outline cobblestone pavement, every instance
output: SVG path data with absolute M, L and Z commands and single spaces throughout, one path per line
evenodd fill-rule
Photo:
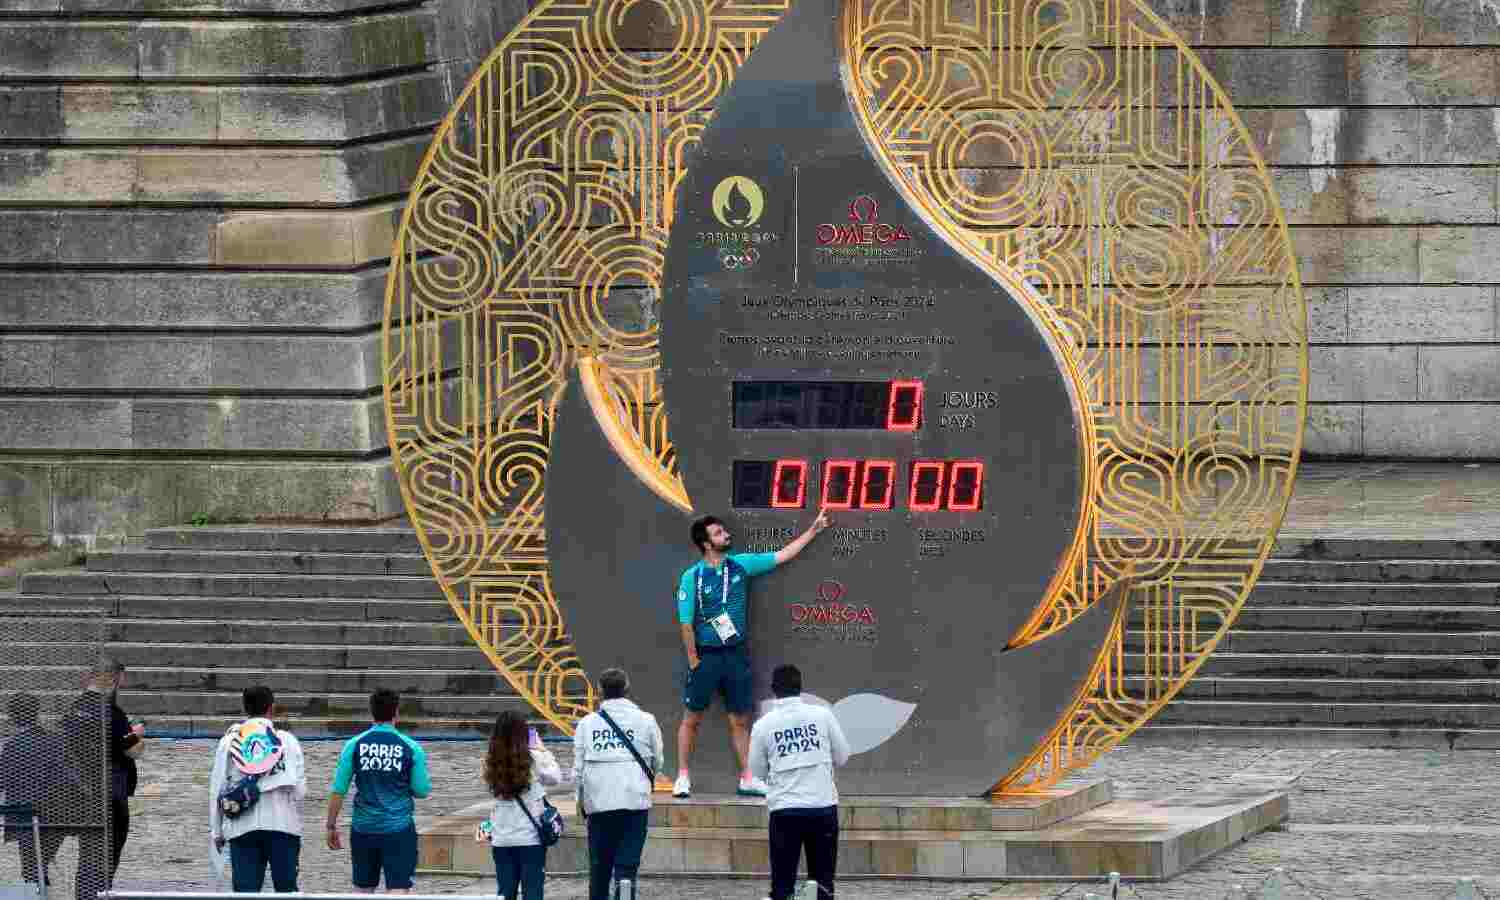
M 1500 753 L 1486 752 L 1216 748 L 1189 749 L 1143 746 L 1122 748 L 1105 757 L 1092 771 L 1115 779 L 1120 796 L 1144 796 L 1212 785 L 1234 774 L 1297 775 L 1290 824 L 1223 853 L 1169 883 L 1129 885 L 1122 895 L 1159 900 L 1218 900 L 1236 883 L 1255 888 L 1275 866 L 1283 866 L 1292 880 L 1291 897 L 1451 900 L 1458 877 L 1475 877 L 1489 897 L 1500 899 Z M 164 741 L 155 743 L 142 765 L 143 786 L 132 804 L 133 827 L 118 880 L 119 886 L 168 890 L 227 890 L 207 871 L 206 788 L 212 744 L 206 741 Z M 840 884 L 839 897 L 875 900 L 916 897 L 938 900 L 1021 900 L 1025 898 L 1080 898 L 1100 885 L 897 881 L 848 881 Z M 340 745 L 335 742 L 308 742 L 309 794 L 304 811 L 309 833 L 302 853 L 303 891 L 348 890 L 348 854 L 327 850 L 321 836 L 328 784 Z M 478 773 L 481 743 L 428 743 L 435 788 L 433 796 L 419 804 L 419 813 L 431 815 L 458 810 L 484 796 Z M 649 879 L 641 886 L 651 900 L 763 897 L 767 885 L 760 879 Z M 420 877 L 417 890 L 426 893 L 493 894 L 493 879 Z M 584 883 L 575 877 L 555 877 L 548 881 L 547 897 L 562 900 L 584 897 Z

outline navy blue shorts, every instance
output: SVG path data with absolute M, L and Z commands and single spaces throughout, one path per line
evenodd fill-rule
M 414 826 L 404 831 L 389 833 L 373 833 L 351 832 L 352 882 L 358 888 L 373 889 L 379 886 L 383 870 L 386 890 L 411 889 L 417 861 L 417 833 Z
M 695 669 L 691 669 L 686 673 L 683 700 L 688 711 L 702 712 L 710 706 L 715 694 L 722 694 L 727 712 L 748 715 L 753 709 L 753 678 L 748 654 L 743 644 L 728 648 L 699 650 L 700 665 Z

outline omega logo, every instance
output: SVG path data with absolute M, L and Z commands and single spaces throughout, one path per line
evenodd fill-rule
M 861 195 L 850 202 L 848 219 L 851 224 L 823 223 L 816 227 L 816 240 L 819 245 L 864 245 L 887 244 L 899 241 L 910 241 L 911 237 L 904 225 L 891 225 L 879 221 L 879 203 L 873 196 Z

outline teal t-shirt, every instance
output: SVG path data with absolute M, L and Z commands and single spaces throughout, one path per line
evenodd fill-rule
M 743 642 L 748 633 L 747 583 L 750 578 L 767 573 L 776 567 L 775 553 L 728 554 L 725 564 L 716 569 L 701 561 L 685 571 L 680 578 L 677 595 L 678 619 L 681 624 L 695 624 L 696 643 L 700 646 L 715 647 L 725 645 L 708 621 L 726 610 L 740 635 L 730 641 L 731 645 Z M 725 578 L 729 580 L 726 597 Z
M 347 794 L 352 781 L 357 790 L 353 803 L 351 830 L 359 833 L 382 834 L 402 832 L 414 826 L 414 799 L 427 797 L 432 788 L 424 749 L 416 742 L 387 723 L 377 724 L 346 743 L 341 754 L 331 789 L 333 793 Z

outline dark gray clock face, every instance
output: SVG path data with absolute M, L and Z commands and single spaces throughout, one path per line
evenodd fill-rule
M 1076 537 L 1085 481 L 1078 410 L 1058 354 L 1020 300 L 934 232 L 888 181 L 855 124 L 839 75 L 836 1 L 801 0 L 748 61 L 717 112 L 678 196 L 664 274 L 662 336 L 664 392 L 680 469 L 697 515 L 714 514 L 729 522 L 737 552 L 775 551 L 828 507 L 835 523 L 801 557 L 752 583 L 749 645 L 763 691 L 770 668 L 787 661 L 802 667 L 808 691 L 834 704 L 845 727 L 870 744 L 843 776 L 847 789 L 888 793 L 980 793 L 1024 757 L 1072 700 L 1107 630 L 1108 614 L 1086 615 L 1053 639 L 1011 652 L 1006 642 L 1033 615 Z M 549 527 L 567 525 L 566 544 L 586 539 L 619 547 L 606 568 L 623 578 L 653 578 L 643 593 L 659 599 L 646 614 L 653 654 L 673 654 L 677 635 L 670 598 L 677 574 L 696 559 L 686 540 L 688 519 L 673 511 L 629 512 L 639 487 L 609 487 L 563 444 L 560 430 L 549 483 Z M 597 592 L 600 551 L 561 546 L 552 531 L 554 574 L 583 663 L 593 672 L 590 646 L 616 647 L 634 625 L 594 614 L 562 594 Z M 566 496 L 617 490 L 630 539 L 578 518 Z M 676 687 L 662 675 L 657 713 L 677 719 Z M 629 550 L 635 537 L 672 548 L 669 558 Z

